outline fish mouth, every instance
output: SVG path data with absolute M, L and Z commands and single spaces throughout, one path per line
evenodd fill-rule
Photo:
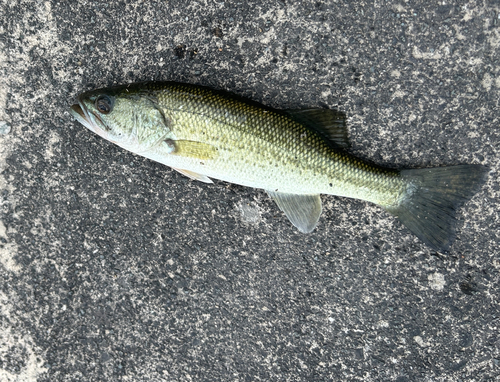
M 82 100 L 81 96 L 78 96 L 77 101 L 78 103 L 73 104 L 70 109 L 70 112 L 73 116 L 79 122 L 91 131 L 96 132 L 96 126 L 89 114 L 89 112 Z
M 89 110 L 85 105 L 81 94 L 77 99 L 77 103 L 73 104 L 70 109 L 70 113 L 74 116 L 77 121 L 93 132 L 99 135 L 104 137 L 105 131 L 101 126 L 105 126 L 102 120 L 97 113 Z

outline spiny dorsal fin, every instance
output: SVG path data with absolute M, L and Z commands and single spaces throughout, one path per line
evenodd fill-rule
M 321 214 L 322 209 L 320 195 L 301 195 L 284 193 L 267 190 L 267 192 L 285 214 L 294 226 L 298 228 L 300 232 L 308 233 L 314 230 Z
M 302 109 L 300 110 L 286 110 L 287 113 L 298 122 L 317 132 L 326 139 L 333 143 L 340 148 L 350 148 L 350 143 L 348 137 L 346 122 L 346 114 L 339 111 L 328 109 Z

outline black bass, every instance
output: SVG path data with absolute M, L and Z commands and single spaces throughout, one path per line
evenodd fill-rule
M 169 82 L 159 82 L 118 86 L 82 93 L 71 109 L 72 115 L 88 129 L 125 149 L 166 165 L 195 180 L 210 183 L 212 178 L 245 186 L 264 189 L 297 228 L 304 233 L 311 232 L 316 226 L 321 213 L 320 193 L 360 199 L 377 204 L 398 217 L 417 237 L 436 250 L 448 250 L 455 234 L 455 210 L 476 192 L 485 179 L 488 168 L 478 165 L 464 165 L 425 169 L 411 169 L 397 170 L 381 167 L 356 158 L 345 151 L 349 145 L 344 114 L 329 109 L 275 110 L 230 94 L 199 86 Z

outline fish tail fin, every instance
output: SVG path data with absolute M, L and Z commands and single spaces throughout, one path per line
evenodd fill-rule
M 418 238 L 435 250 L 447 251 L 455 237 L 455 211 L 477 192 L 486 179 L 488 168 L 480 165 L 459 165 L 457 166 L 423 169 L 410 169 L 401 171 L 401 175 L 409 183 L 405 194 L 397 206 L 385 207 L 389 212 L 397 216 L 409 230 L 413 232 Z

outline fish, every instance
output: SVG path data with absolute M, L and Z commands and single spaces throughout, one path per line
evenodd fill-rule
M 381 166 L 351 155 L 345 113 L 334 109 L 322 108 L 308 108 L 293 110 L 274 109 L 231 93 L 202 86 L 172 82 L 145 82 L 110 87 L 81 93 L 70 110 L 75 119 L 94 133 L 126 150 L 163 164 L 194 180 L 206 183 L 213 183 L 212 179 L 264 190 L 276 203 L 290 221 L 300 232 L 309 233 L 315 229 L 322 212 L 321 194 L 334 195 L 358 199 L 376 204 L 395 216 L 420 240 L 434 250 L 447 252 L 456 236 L 456 211 L 478 191 L 487 178 L 488 167 L 477 164 L 465 164 L 432 168 L 394 169 Z

